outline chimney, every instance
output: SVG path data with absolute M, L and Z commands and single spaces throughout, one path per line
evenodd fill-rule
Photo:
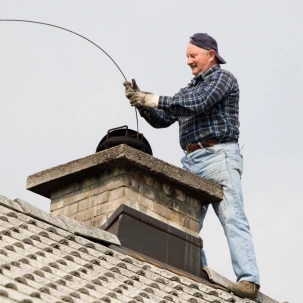
M 26 189 L 51 199 L 51 214 L 59 216 L 66 216 L 94 227 L 101 228 L 117 235 L 121 243 L 122 247 L 198 276 L 200 275 L 200 252 L 202 245 L 202 241 L 199 236 L 199 225 L 201 205 L 222 201 L 222 191 L 221 186 L 158 159 L 148 154 L 126 145 L 122 144 L 86 157 L 36 173 L 28 177 Z

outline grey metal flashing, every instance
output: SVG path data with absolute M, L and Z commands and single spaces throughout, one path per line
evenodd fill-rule
M 126 205 L 122 204 L 116 210 L 101 227 L 101 229 L 106 230 L 113 224 L 122 213 L 127 214 L 132 217 L 148 224 L 154 227 L 167 233 L 175 236 L 190 243 L 202 248 L 203 242 L 200 237 L 196 237 L 185 232 L 166 223 L 160 221 L 137 210 Z
M 223 195 L 221 186 L 211 181 L 202 178 L 196 175 L 186 171 L 180 168 L 165 162 L 145 153 L 123 144 L 101 152 L 55 167 L 30 175 L 27 179 L 27 189 L 43 196 L 49 198 L 53 190 L 67 184 L 82 180 L 86 177 L 99 174 L 101 170 L 112 167 L 119 166 L 141 169 L 143 171 L 148 171 L 149 174 L 157 178 L 160 182 L 163 180 L 177 186 L 181 189 L 190 190 L 192 195 L 197 197 L 202 198 L 210 203 L 222 201 Z
M 151 264 L 159 268 L 160 269 L 164 269 L 177 274 L 188 278 L 192 280 L 212 287 L 216 289 L 220 289 L 225 291 L 229 291 L 226 288 L 219 285 L 210 281 L 207 274 L 205 273 L 201 273 L 201 276 L 194 275 L 188 272 L 184 271 L 180 269 L 157 260 L 153 258 L 139 253 L 128 248 L 121 246 L 117 246 L 111 245 L 108 247 L 122 254 L 128 255 L 143 262 L 146 262 Z
M 103 225 L 101 228 L 116 235 L 121 242 L 122 246 L 136 252 L 197 276 L 201 273 L 201 261 L 200 253 L 202 245 L 202 241 L 200 237 L 196 237 L 170 226 L 170 225 L 151 217 L 125 205 L 121 205 L 115 213 L 111 217 L 108 224 Z

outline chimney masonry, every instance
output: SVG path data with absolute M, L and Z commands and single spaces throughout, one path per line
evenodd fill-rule
M 222 190 L 220 186 L 193 174 L 125 145 L 120 145 L 101 152 L 37 173 L 28 177 L 27 182 L 27 189 L 51 199 L 51 214 L 59 216 L 66 216 L 95 227 L 101 227 L 117 235 L 122 245 L 133 250 L 139 249 L 134 240 L 140 243 L 145 241 L 143 231 L 146 227 L 147 237 L 154 236 L 159 238 L 154 243 L 161 246 L 162 240 L 170 242 L 162 244 L 166 247 L 171 243 L 171 247 L 165 250 L 167 255 L 161 260 L 161 250 L 154 254 L 141 245 L 140 252 L 156 259 L 170 263 L 168 257 L 185 244 L 187 251 L 194 251 L 194 259 L 200 258 L 200 249 L 203 243 L 199 237 L 199 222 L 201 205 L 222 201 Z M 180 268 L 198 274 L 192 270 L 188 270 L 188 265 L 183 264 Z M 180 260 L 174 260 L 170 265 L 177 266 Z M 180 258 L 185 258 L 183 254 Z

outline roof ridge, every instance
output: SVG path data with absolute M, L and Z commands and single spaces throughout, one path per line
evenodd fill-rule
M 83 223 L 64 216 L 55 216 L 50 213 L 48 213 L 33 205 L 23 200 L 18 198 L 11 200 L 4 196 L 0 195 L 0 205 L 7 207 L 13 210 L 27 215 L 31 217 L 68 231 L 73 234 L 82 236 L 91 239 L 120 246 L 121 244 L 117 236 L 110 233 L 101 229 L 89 226 Z

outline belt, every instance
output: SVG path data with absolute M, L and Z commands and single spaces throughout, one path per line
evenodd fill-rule
M 237 143 L 239 141 L 237 140 L 233 140 L 227 141 L 221 142 L 223 141 L 216 141 L 210 140 L 208 141 L 200 142 L 198 143 L 188 144 L 185 149 L 185 152 L 188 154 L 193 152 L 199 149 L 202 149 L 207 147 L 211 147 L 215 145 L 224 143 L 231 142 Z

